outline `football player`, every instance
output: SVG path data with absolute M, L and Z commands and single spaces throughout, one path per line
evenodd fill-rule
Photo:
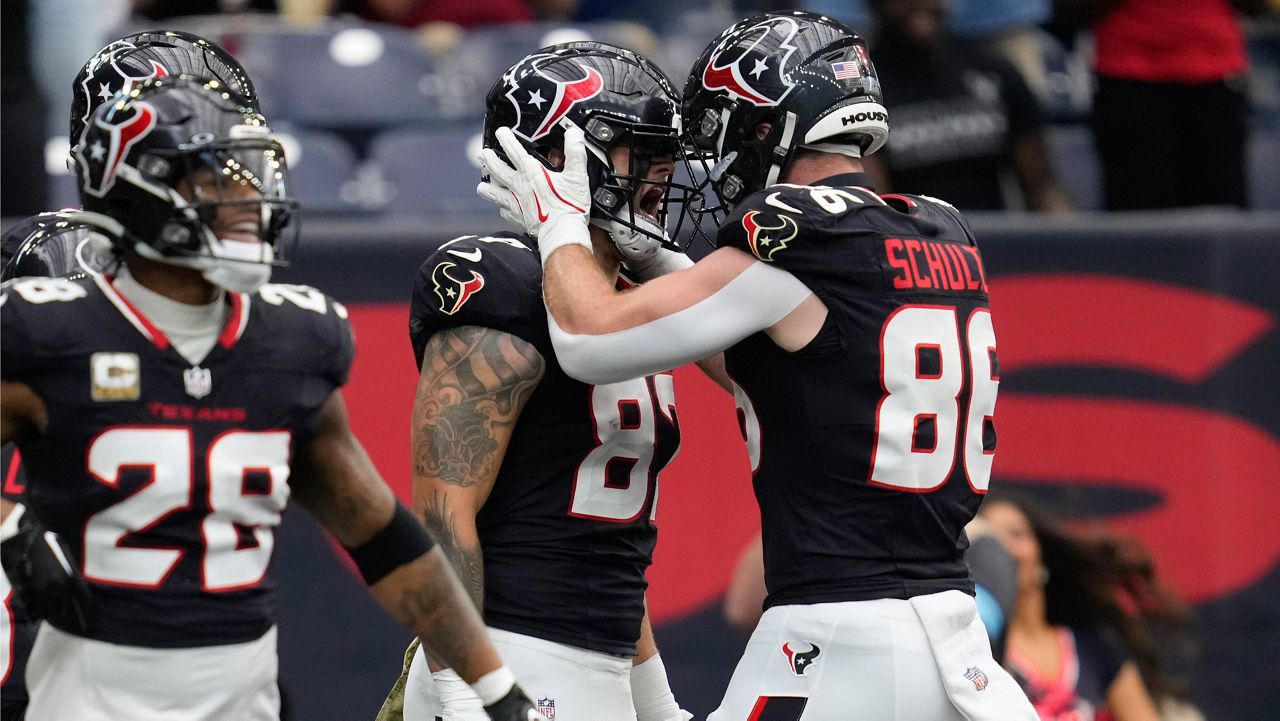
M 167 75 L 146 81 L 91 113 L 74 152 L 82 201 L 121 264 L 114 273 L 77 278 L 25 278 L 5 286 L 0 311 L 0 437 L 17 442 L 27 475 L 27 511 L 68 543 L 66 563 L 83 575 L 92 597 L 79 618 L 48 617 L 40 629 L 27 668 L 30 719 L 276 719 L 279 715 L 274 598 L 269 570 L 276 526 L 291 494 L 338 538 L 384 608 L 458 668 L 497 720 L 537 717 L 493 647 L 442 553 L 412 514 L 396 501 L 350 430 L 341 393 L 350 368 L 354 344 L 345 308 L 312 287 L 266 285 L 272 266 L 283 261 L 294 203 L 288 196 L 283 151 L 250 103 L 216 81 Z
M 27 704 L 25 670 L 40 618 L 47 615 L 75 615 L 82 612 L 75 606 L 87 600 L 82 579 L 70 568 L 63 569 L 57 555 L 66 553 L 62 540 L 48 537 L 20 505 L 25 485 L 19 456 L 10 443 L 4 447 L 0 493 L 0 503 L 9 522 L 0 531 L 6 570 L 0 577 L 0 593 L 5 607 L 0 622 L 0 652 L 5 656 L 0 664 L 0 718 L 21 719 Z M 40 213 L 10 228 L 0 240 L 0 282 L 26 277 L 75 277 L 101 268 L 102 262 L 90 247 L 90 226 L 74 212 Z M 9 565 L 18 579 L 17 588 L 10 585 Z
M 491 236 L 464 236 L 442 244 L 420 268 L 412 300 L 410 331 L 420 375 L 413 413 L 414 505 L 442 545 L 482 614 L 497 648 L 546 715 L 565 721 L 669 721 L 686 718 L 673 697 L 647 621 L 645 572 L 653 557 L 659 473 L 677 453 L 679 434 L 672 374 L 664 368 L 589 385 L 566 376 L 553 349 L 541 294 L 541 267 L 532 237 L 502 233 Z M 617 283 L 622 246 L 658 247 L 666 237 L 665 212 L 678 145 L 678 99 L 666 76 L 648 60 L 626 49 L 587 41 L 553 46 L 529 55 L 509 69 L 487 94 L 484 139 L 488 154 L 498 149 L 495 130 L 508 126 L 519 136 L 519 147 L 554 168 L 564 163 L 564 119 L 587 129 L 589 193 L 578 201 L 589 226 L 593 273 Z M 479 706 L 454 674 L 418 650 L 410 663 L 404 705 L 405 719 L 472 718 Z M 684 257 L 665 250 L 627 268 L 639 281 L 662 263 L 679 262 Z
M 258 111 L 258 99 L 252 83 L 239 63 L 221 47 L 199 36 L 187 32 L 155 30 L 130 34 L 110 43 L 89 58 L 73 80 L 69 143 L 74 148 L 90 114 L 100 105 L 150 78 L 185 74 L 216 81 L 245 99 L 251 108 Z M 2 589 L 11 624 L 0 630 L 0 646 L 6 650 L 2 684 L 4 718 L 8 719 L 25 707 L 26 695 L 23 672 L 37 620 L 27 614 L 36 609 L 75 615 L 79 582 L 73 575 L 62 575 L 51 546 L 45 544 L 45 530 L 34 516 L 24 514 L 17 494 L 8 489 L 23 487 L 20 459 L 5 448 L 5 514 L 17 508 L 4 532 L 5 559 L 15 564 L 16 587 Z M 89 232 L 94 222 L 65 211 L 32 216 L 6 231 L 1 246 L 0 281 L 29 276 L 62 277 L 99 269 L 111 259 L 92 246 L 102 235 Z
M 762 521 L 767 606 L 713 720 L 826 718 L 1031 720 L 1036 714 L 1010 677 L 995 662 L 976 610 L 965 553 L 964 525 L 973 517 L 988 485 L 995 443 L 992 420 L 999 370 L 981 257 L 967 222 L 951 205 L 925 196 L 877 196 L 860 162 L 886 142 L 889 128 L 878 82 L 863 41 L 845 26 L 811 13 L 777 13 L 746 19 L 723 32 L 696 61 L 684 92 L 682 114 L 693 144 L 709 154 L 711 182 L 731 212 L 718 231 L 718 249 L 693 266 L 619 295 L 598 270 L 582 204 L 590 197 L 582 129 L 566 129 L 565 168 L 555 173 L 524 151 L 510 128 L 496 134 L 513 166 L 486 155 L 493 183 L 483 192 L 537 229 L 553 343 L 560 363 L 571 376 L 598 383 L 681 364 L 722 349 L 742 413 Z

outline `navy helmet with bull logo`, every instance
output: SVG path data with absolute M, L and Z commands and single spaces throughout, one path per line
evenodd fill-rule
M 271 266 L 285 264 L 287 249 L 296 241 L 297 223 L 291 223 L 297 203 L 289 194 L 284 152 L 263 118 L 248 107 L 248 103 L 216 81 L 184 76 L 151 79 L 99 108 L 91 115 L 74 154 L 84 210 L 114 219 L 119 226 L 111 238 L 117 257 L 132 252 L 155 261 L 198 269 L 214 284 L 247 293 L 266 281 Z M 239 220 L 219 237 L 214 228 L 223 213 Z
M 258 97 L 252 81 L 237 60 L 219 45 L 195 34 L 173 30 L 150 30 L 127 35 L 109 43 L 92 56 L 79 71 L 72 84 L 73 99 L 69 126 L 70 142 L 73 147 L 77 144 L 90 116 L 97 107 L 151 79 L 186 75 L 216 82 L 242 100 L 253 112 L 260 112 Z
M 551 46 L 532 53 L 513 65 L 487 93 L 484 144 L 505 158 L 495 134 L 499 127 L 509 126 L 531 154 L 551 168 L 550 151 L 563 149 L 565 119 L 584 129 L 592 202 L 591 219 L 621 243 L 625 234 L 642 234 L 668 243 L 667 215 L 669 203 L 683 201 L 693 195 L 693 188 L 668 180 L 660 181 L 645 178 L 655 159 L 678 160 L 681 156 L 679 100 L 667 76 L 652 62 L 629 50 L 602 42 L 584 41 Z M 628 167 L 617 167 L 611 150 L 621 146 L 630 149 Z M 634 195 L 642 187 L 643 198 Z
M 799 147 L 821 145 L 864 157 L 878 151 L 888 138 L 889 128 L 878 79 L 863 39 L 843 24 L 817 14 L 797 11 L 759 15 L 736 23 L 711 42 L 694 65 L 683 92 L 682 119 L 696 151 L 715 165 L 710 176 L 723 201 L 731 206 L 757 190 L 776 183 Z M 765 137 L 756 137 L 763 122 L 771 126 Z

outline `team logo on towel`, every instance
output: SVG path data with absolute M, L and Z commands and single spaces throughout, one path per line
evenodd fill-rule
M 783 644 L 782 651 L 788 659 L 789 666 L 793 673 L 798 676 L 804 675 L 810 665 L 814 663 L 821 652 L 820 648 L 812 643 L 804 642 L 798 643 L 788 642 Z
M 989 683 L 989 678 L 984 672 L 977 667 L 968 667 L 964 673 L 965 677 L 972 682 L 976 690 L 981 691 L 985 689 Z

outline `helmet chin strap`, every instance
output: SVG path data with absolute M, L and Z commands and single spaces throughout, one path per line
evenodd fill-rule
M 837 143 L 813 143 L 809 144 L 801 144 L 797 147 L 801 149 L 825 153 L 839 154 L 856 159 L 861 159 L 863 155 L 861 148 L 855 144 Z
M 212 284 L 229 291 L 239 293 L 252 293 L 270 280 L 274 258 L 274 248 L 263 243 L 253 243 L 217 238 L 210 228 L 202 227 L 204 253 L 192 256 L 172 256 L 161 254 L 148 244 L 140 242 L 134 244 L 134 250 L 143 257 L 165 264 L 199 270 L 204 278 Z
M 772 155 L 771 165 L 765 181 L 765 188 L 777 183 L 781 174 L 783 163 L 790 152 L 797 122 L 797 117 L 794 112 L 788 111 L 784 121 L 782 136 Z M 782 150 L 781 156 L 777 151 Z
M 614 219 L 591 217 L 590 224 L 607 232 L 614 243 L 626 257 L 628 248 L 635 248 L 669 243 L 669 236 L 665 228 L 644 217 L 636 215 L 633 221 L 634 227 Z

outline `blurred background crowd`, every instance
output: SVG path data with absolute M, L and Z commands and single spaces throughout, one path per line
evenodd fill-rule
M 870 38 L 892 120 L 893 140 L 873 165 L 882 192 L 895 189 L 943 197 L 966 211 L 1031 209 L 1048 213 L 1209 205 L 1280 209 L 1280 54 L 1280 0 L 795 0 L 712 0 L 696 4 L 667 0 L 168 0 L 3 0 L 3 216 L 13 217 L 75 202 L 74 185 L 65 170 L 65 130 L 70 98 L 66 81 L 104 41 L 128 31 L 160 27 L 185 29 L 217 40 L 235 54 L 254 78 L 273 126 L 286 132 L 297 194 L 309 215 L 424 216 L 485 210 L 463 178 L 474 178 L 483 93 L 514 58 L 546 44 L 585 37 L 616 42 L 652 57 L 681 87 L 695 55 L 722 27 L 751 12 L 798 6 L 836 17 Z

